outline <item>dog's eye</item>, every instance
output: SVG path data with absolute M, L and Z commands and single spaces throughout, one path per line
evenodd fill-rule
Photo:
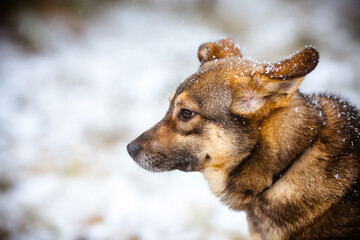
M 187 109 L 181 109 L 179 117 L 179 119 L 183 121 L 187 121 L 194 117 L 196 114 L 196 113 L 191 111 Z

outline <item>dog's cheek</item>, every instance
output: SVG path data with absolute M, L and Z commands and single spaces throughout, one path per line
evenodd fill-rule
M 221 127 L 216 124 L 210 124 L 206 127 L 205 134 L 201 138 L 201 153 L 204 163 L 213 164 L 219 164 L 227 162 L 228 157 L 233 156 L 237 147 L 236 140 L 236 136 L 229 131 L 227 131 Z
M 216 124 L 208 125 L 202 144 L 202 151 L 203 159 L 201 163 L 201 172 L 207 181 L 212 192 L 217 196 L 221 198 L 226 189 L 229 172 L 243 159 L 249 154 L 249 148 L 255 144 L 254 140 L 248 139 L 249 135 L 245 133 L 245 131 L 241 130 L 233 131 L 237 128 L 232 127 L 227 129 Z M 239 140 L 239 135 L 242 136 Z

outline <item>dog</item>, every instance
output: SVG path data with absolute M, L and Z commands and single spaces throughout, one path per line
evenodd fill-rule
M 328 94 L 304 94 L 297 89 L 305 76 L 315 69 L 319 61 L 319 52 L 312 47 L 308 47 L 276 63 L 259 63 L 243 57 L 237 45 L 229 38 L 224 38 L 218 41 L 205 43 L 199 47 L 198 56 L 201 64 L 199 70 L 180 84 L 170 98 L 170 106 L 163 119 L 128 145 L 127 149 L 131 157 L 144 169 L 155 172 L 176 170 L 201 172 L 208 183 L 210 189 L 224 204 L 237 211 L 246 210 L 251 239 L 360 239 L 360 119 L 358 110 L 342 98 Z

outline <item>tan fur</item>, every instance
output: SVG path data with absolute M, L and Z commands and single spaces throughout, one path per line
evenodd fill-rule
M 204 177 L 208 182 L 211 190 L 216 196 L 221 198 L 223 192 L 226 187 L 227 174 L 229 170 L 233 165 L 237 163 L 237 159 L 231 156 L 233 149 L 236 147 L 236 143 L 233 142 L 233 138 L 229 136 L 226 132 L 214 124 L 209 124 L 206 130 L 207 132 L 206 137 L 202 138 L 203 147 L 204 151 L 212 157 L 209 161 L 206 162 L 202 165 L 200 170 Z
M 169 103 L 171 104 L 172 100 L 173 101 L 176 91 L 174 91 L 171 95 L 169 99 Z
M 128 145 L 129 153 L 139 165 L 150 171 L 168 171 L 176 169 L 184 171 L 200 171 L 208 183 L 211 190 L 223 203 L 235 210 L 246 210 L 252 239 L 360 239 L 360 142 L 360 120 L 358 110 L 337 97 L 324 95 L 307 96 L 297 90 L 306 75 L 316 67 L 320 55 L 314 48 L 309 47 L 281 61 L 271 64 L 260 64 L 243 58 L 239 49 L 231 39 L 227 38 L 216 42 L 206 43 L 200 46 L 198 54 L 201 65 L 198 72 L 192 75 L 180 85 L 170 98 L 170 108 L 163 119 Z

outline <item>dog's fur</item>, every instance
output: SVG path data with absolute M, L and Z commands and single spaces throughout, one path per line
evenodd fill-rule
M 243 58 L 238 48 L 230 38 L 201 45 L 198 54 L 201 64 L 199 71 L 183 82 L 171 96 L 169 109 L 163 119 L 128 145 L 128 151 L 135 161 L 144 168 L 151 171 L 168 171 L 176 169 L 184 171 L 200 171 L 207 181 L 213 193 L 232 209 L 246 211 L 252 239 L 360 239 L 360 167 L 360 120 L 358 110 L 340 98 L 326 94 L 306 95 L 297 90 L 304 77 L 316 67 L 319 57 L 318 52 L 310 46 L 275 64 L 260 64 Z

